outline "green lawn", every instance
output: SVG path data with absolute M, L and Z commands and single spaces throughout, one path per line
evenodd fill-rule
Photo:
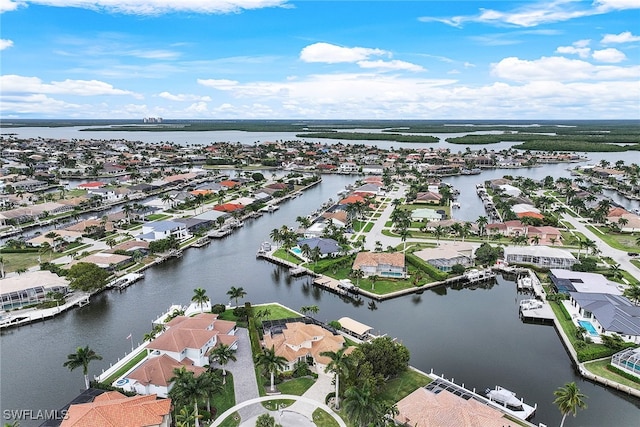
M 382 399 L 394 402 L 398 401 L 410 394 L 417 389 L 426 385 L 433 381 L 429 377 L 412 369 L 408 369 L 398 377 L 386 382 L 383 390 L 381 394 Z
M 211 401 L 211 406 L 216 408 L 216 414 L 221 414 L 236 405 L 234 390 L 234 381 L 233 376 L 231 372 L 227 371 L 226 382 L 223 393 L 216 394 L 212 396 Z M 234 422 L 233 417 L 229 417 L 230 420 Z M 235 424 L 227 424 L 230 425 L 238 425 L 237 423 Z
M 146 217 L 147 222 L 148 221 L 153 221 L 167 219 L 172 217 L 170 215 L 162 214 L 151 214 Z
M 339 426 L 336 420 L 335 420 L 325 411 L 319 408 L 318 408 L 313 412 L 312 416 L 314 424 L 318 427 L 337 427 Z
M 299 317 L 300 315 L 289 309 L 277 304 L 265 304 L 263 305 L 253 306 L 255 312 L 259 310 L 263 310 L 268 309 L 270 314 L 260 320 L 274 320 L 290 318 Z
M 632 381 L 628 379 L 623 376 L 609 370 L 608 367 L 610 363 L 611 359 L 607 358 L 608 359 L 599 360 L 591 362 L 585 363 L 585 367 L 592 373 L 624 385 L 635 389 L 640 390 L 640 384 Z
M 288 394 L 300 396 L 310 388 L 315 382 L 314 378 L 302 377 L 283 382 L 277 386 L 278 390 L 283 394 Z
M 610 246 L 616 249 L 631 252 L 636 252 L 640 251 L 640 247 L 636 243 L 637 236 L 625 233 L 617 233 L 606 227 L 598 228 L 590 225 L 586 227 L 601 239 Z
M 1 253 L 0 256 L 4 264 L 4 269 L 5 273 L 14 272 L 18 270 L 25 269 L 38 265 L 38 252 L 26 252 L 24 253 Z M 51 255 L 47 253 L 40 256 L 42 261 L 49 261 L 50 255 L 53 260 L 61 255 L 52 253 Z
M 104 380 L 103 383 L 110 385 L 120 377 L 123 375 L 139 362 L 144 359 L 147 355 L 147 351 L 143 350 L 113 374 Z
M 274 252 L 273 256 L 290 262 L 294 263 L 298 265 L 302 263 L 303 261 L 298 258 L 290 252 L 285 250 L 281 248 L 279 248 Z

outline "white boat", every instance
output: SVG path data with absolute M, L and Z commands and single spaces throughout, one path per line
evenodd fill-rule
M 518 289 L 531 289 L 533 288 L 533 284 L 532 280 L 530 276 L 524 276 L 526 277 L 522 277 L 517 280 L 517 285 Z
M 500 386 L 497 386 L 493 389 L 486 389 L 486 396 L 490 402 L 495 402 L 499 408 L 521 419 L 526 420 L 533 416 L 537 407 L 537 405 L 533 407 L 524 403 L 522 399 L 517 398 L 515 393 Z
M 452 202 L 451 205 L 452 208 L 459 208 L 461 207 L 459 202 Z
M 543 307 L 543 302 L 539 300 L 535 299 L 527 299 L 520 301 L 519 305 L 521 310 L 525 310 L 538 309 Z

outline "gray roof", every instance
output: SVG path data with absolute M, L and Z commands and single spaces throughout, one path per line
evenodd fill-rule
M 615 332 L 624 335 L 631 335 L 640 336 L 640 307 L 634 305 L 626 298 L 621 296 L 601 293 L 588 293 L 570 292 L 571 298 L 573 298 L 581 308 L 591 312 L 606 331 L 611 332 Z
M 316 247 L 320 249 L 321 254 L 329 254 L 341 251 L 341 248 L 336 240 L 325 238 L 318 238 L 314 238 L 302 239 L 298 241 L 298 246 L 302 247 L 305 243 L 312 249 Z

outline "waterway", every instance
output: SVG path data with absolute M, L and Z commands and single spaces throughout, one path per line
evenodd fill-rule
M 80 370 L 70 372 L 61 365 L 76 347 L 88 345 L 105 358 L 90 365 L 90 375 L 97 375 L 130 348 L 129 333 L 137 341 L 151 329 L 151 321 L 172 304 L 187 304 L 191 298 L 194 288 L 203 287 L 214 302 L 229 303 L 227 292 L 231 286 L 242 287 L 247 291 L 246 300 L 253 303 L 280 302 L 297 310 L 304 305 L 317 305 L 320 309 L 317 318 L 327 321 L 349 316 L 373 327 L 375 331 L 397 337 L 411 352 L 411 364 L 424 371 L 433 371 L 480 390 L 499 385 L 515 391 L 529 403 L 538 403 L 538 411 L 534 421 L 557 426 L 562 416 L 553 404 L 553 391 L 567 382 L 575 380 L 587 397 L 588 409 L 567 420 L 566 426 L 638 426 L 640 401 L 584 380 L 575 374 L 571 361 L 553 327 L 521 323 L 518 317 L 518 301 L 525 297 L 517 294 L 514 282 L 499 278 L 495 285 L 487 289 L 438 289 L 377 304 L 375 311 L 368 303 L 358 304 L 309 285 L 307 279 L 290 279 L 285 271 L 254 257 L 261 241 L 268 240 L 269 231 L 284 224 L 294 226 L 296 216 L 308 214 L 356 178 L 335 175 L 324 176 L 323 182 L 299 197 L 282 204 L 280 210 L 252 221 L 232 235 L 200 249 L 188 249 L 181 259 L 171 261 L 147 271 L 145 279 L 122 292 L 106 292 L 93 298 L 89 306 L 71 311 L 51 320 L 3 332 L 0 339 L 0 405 L 2 410 L 20 409 L 43 410 L 58 409 L 78 394 L 84 386 Z M 531 174 L 536 180 L 565 171 L 567 164 L 555 169 L 545 166 L 540 168 L 496 171 L 477 176 L 453 177 L 446 180 L 462 190 L 469 190 L 469 206 L 464 202 L 460 213 L 475 219 L 481 212 L 471 206 L 474 183 L 492 176 Z M 39 425 L 37 421 L 22 421 L 21 426 Z

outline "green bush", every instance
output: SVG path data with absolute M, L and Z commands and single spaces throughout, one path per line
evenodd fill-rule
M 439 270 L 435 267 L 426 262 L 419 258 L 415 255 L 411 254 L 406 254 L 405 257 L 407 262 L 414 267 L 424 272 L 428 275 L 433 279 L 437 281 L 444 281 L 448 276 L 448 274 Z
M 608 370 L 627 379 L 636 383 L 640 384 L 640 379 L 637 377 L 627 372 L 622 370 L 617 367 L 610 364 L 607 367 Z
M 36 253 L 40 250 L 37 248 L 21 248 L 23 249 L 17 248 L 2 248 L 4 249 L 0 249 L 0 253 Z
M 211 309 L 211 312 L 215 314 L 220 314 L 225 312 L 226 310 L 226 306 L 223 304 L 214 304 Z

